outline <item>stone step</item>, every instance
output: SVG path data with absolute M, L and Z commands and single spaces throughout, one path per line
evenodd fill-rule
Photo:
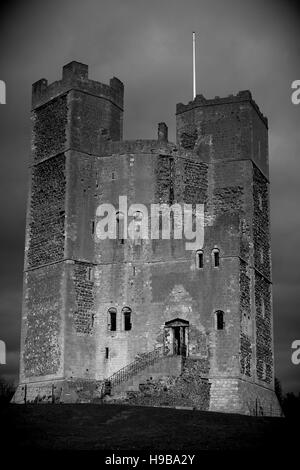
M 134 391 L 139 391 L 140 384 L 146 383 L 151 378 L 155 379 L 166 376 L 176 377 L 180 375 L 182 371 L 182 356 L 163 356 L 155 363 L 147 367 L 132 377 L 125 381 L 120 384 L 113 386 L 111 392 L 111 396 L 115 396 L 121 392 Z

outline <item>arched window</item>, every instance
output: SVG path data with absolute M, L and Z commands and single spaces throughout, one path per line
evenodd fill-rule
M 201 250 L 197 250 L 196 255 L 196 267 L 199 269 L 203 268 L 204 264 L 204 258 L 203 251 Z
M 219 249 L 215 248 L 212 252 L 213 264 L 214 267 L 219 267 L 220 263 L 220 254 Z
M 225 326 L 224 317 L 224 312 L 220 310 L 219 310 L 217 311 L 216 312 L 216 326 L 217 330 L 223 330 Z
M 123 316 L 123 320 L 124 330 L 127 331 L 131 330 L 132 326 L 131 321 L 131 309 L 128 307 L 124 307 L 122 310 Z
M 124 216 L 121 212 L 117 212 L 116 215 L 116 237 L 118 241 L 122 244 L 124 244 Z
M 116 331 L 117 321 L 117 312 L 116 308 L 113 308 L 113 307 L 108 310 L 108 322 L 109 330 L 112 331 Z

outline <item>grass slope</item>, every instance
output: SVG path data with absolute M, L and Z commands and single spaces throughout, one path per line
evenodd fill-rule
M 187 452 L 206 450 L 272 450 L 279 446 L 293 446 L 293 436 L 289 421 L 283 418 L 250 417 L 238 415 L 165 408 L 135 407 L 118 405 L 96 405 L 90 404 L 68 405 L 52 405 L 8 405 L 0 409 L 0 421 L 2 430 L 5 430 L 3 445 L 10 443 L 14 449 L 28 450 L 32 449 L 45 450 L 99 450 L 166 451 Z

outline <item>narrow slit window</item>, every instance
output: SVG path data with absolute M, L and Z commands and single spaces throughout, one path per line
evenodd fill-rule
M 91 231 L 94 236 L 95 230 L 95 221 L 92 221 L 91 224 Z
M 202 269 L 204 265 L 204 257 L 203 252 L 202 250 L 198 250 L 196 253 L 196 265 L 198 269 Z
M 116 237 L 120 244 L 124 244 L 124 217 L 122 213 L 120 212 L 119 211 L 116 215 Z
M 109 349 L 107 346 L 105 349 L 105 358 L 108 359 L 109 359 Z
M 260 210 L 264 209 L 263 208 L 263 204 L 262 195 L 260 192 L 258 195 L 258 205 Z
M 158 220 L 158 224 L 159 234 L 161 234 L 163 226 L 163 215 L 161 211 L 159 213 Z
M 265 362 L 263 362 L 262 369 L 262 380 L 266 380 L 267 376 L 267 366 Z
M 264 251 L 262 247 L 260 249 L 260 263 L 263 264 L 264 262 Z
M 86 273 L 86 278 L 88 281 L 92 281 L 93 279 L 93 269 L 92 267 L 88 267 Z
M 261 312 L 262 318 L 265 318 L 265 302 L 263 296 L 261 299 Z

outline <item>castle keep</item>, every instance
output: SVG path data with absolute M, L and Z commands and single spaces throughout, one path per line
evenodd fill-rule
M 223 98 L 206 99 L 200 94 L 191 103 L 176 105 L 177 144 L 168 142 L 167 125 L 159 123 L 157 140 L 122 141 L 124 87 L 121 81 L 112 77 L 108 86 L 89 79 L 87 65 L 72 62 L 63 67 L 63 79 L 48 85 L 44 78 L 33 85 L 32 106 L 33 135 L 26 236 L 20 371 L 20 383 L 14 398 L 18 404 L 25 401 L 80 402 L 108 400 L 147 405 L 188 406 L 205 410 L 272 415 L 280 413 L 274 390 L 274 374 L 269 200 L 268 124 L 248 90 Z M 97 223 L 96 211 L 99 204 L 110 203 L 117 207 L 120 194 L 127 196 L 128 204 L 139 203 L 149 207 L 151 203 L 205 204 L 204 245 L 197 250 L 185 250 L 185 239 L 134 239 L 98 240 L 95 228 Z M 116 214 L 118 226 L 124 214 Z

